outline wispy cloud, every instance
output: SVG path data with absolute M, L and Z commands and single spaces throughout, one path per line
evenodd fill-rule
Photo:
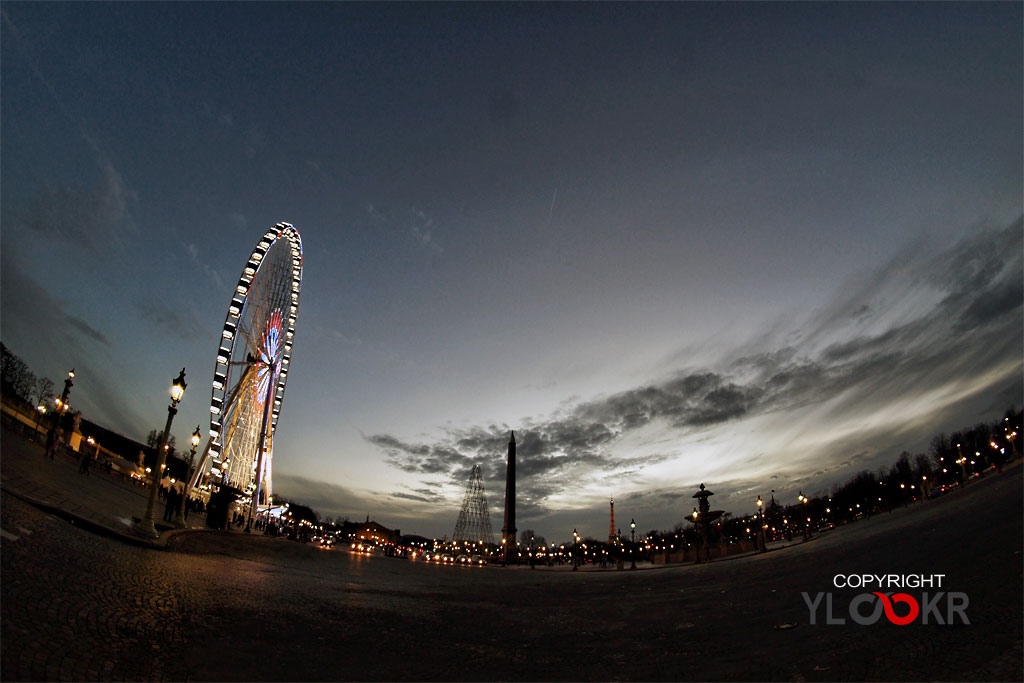
M 436 254 L 443 254 L 443 248 L 434 240 L 433 229 L 434 223 L 433 218 L 429 217 L 425 212 L 415 207 L 410 209 L 411 223 L 409 231 L 416 243 L 424 249 Z

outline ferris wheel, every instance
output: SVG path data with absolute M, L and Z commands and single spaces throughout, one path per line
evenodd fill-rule
M 271 494 L 273 437 L 281 410 L 289 368 L 300 294 L 303 260 L 301 239 L 297 230 L 289 223 L 278 223 L 267 231 L 253 250 L 232 295 L 217 352 L 210 409 L 210 438 L 191 482 L 195 485 L 209 461 L 211 480 L 251 494 L 254 508 Z

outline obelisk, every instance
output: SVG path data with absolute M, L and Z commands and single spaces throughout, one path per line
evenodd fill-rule
M 513 431 L 511 433 L 508 448 L 505 497 L 504 520 L 502 531 L 503 554 L 502 559 L 507 564 L 518 563 L 518 554 L 516 544 L 515 509 L 515 480 L 516 472 L 515 468 L 516 444 Z

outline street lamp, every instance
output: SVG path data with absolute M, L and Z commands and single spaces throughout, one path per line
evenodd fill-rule
M 60 398 L 55 400 L 55 409 L 53 424 L 47 435 L 46 452 L 50 459 L 52 460 L 56 451 L 57 439 L 57 434 L 62 416 L 66 413 L 68 406 L 67 402 L 71 387 L 73 386 L 73 380 L 75 373 L 73 367 L 68 373 L 67 377 L 64 382 L 65 385 Z
M 573 552 L 573 571 L 578 571 L 578 566 L 579 560 L 578 556 L 579 536 L 576 529 L 574 527 L 573 534 L 574 541 Z
M 810 518 L 806 516 L 806 512 L 800 514 L 805 518 L 804 527 L 804 536 L 805 540 L 811 538 L 810 522 Z M 810 500 L 800 491 L 798 494 L 798 499 L 801 504 L 806 505 Z
M 760 521 L 761 552 L 767 552 L 767 548 L 765 536 L 765 528 L 763 502 L 760 496 L 757 497 L 756 504 Z
M 35 432 L 33 436 L 34 441 L 40 438 L 38 433 L 39 431 L 39 424 L 42 417 L 47 412 L 46 405 L 41 404 L 36 407 L 37 413 Z
M 635 546 L 635 530 L 636 526 L 635 519 L 631 519 L 630 525 L 631 533 L 631 569 L 636 569 L 635 554 L 636 549 Z
M 153 511 L 162 470 L 165 466 L 166 450 L 162 447 L 167 443 L 172 422 L 177 411 L 176 406 L 181 399 L 187 386 L 185 382 L 185 371 L 183 367 L 177 378 L 173 379 L 170 391 L 171 395 L 171 403 L 168 408 L 168 417 L 162 437 L 157 449 L 158 459 L 157 466 L 153 471 L 152 487 L 148 500 L 145 516 L 134 526 L 135 532 L 154 538 L 160 537 L 153 522 Z
M 191 447 L 189 457 L 189 461 L 181 498 L 180 497 L 178 509 L 174 523 L 177 528 L 185 528 L 184 513 L 185 502 L 189 494 L 192 475 L 192 468 L 196 451 L 201 439 L 201 433 L 199 425 L 191 436 Z

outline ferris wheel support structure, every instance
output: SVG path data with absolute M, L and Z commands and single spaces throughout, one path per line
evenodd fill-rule
M 256 514 L 263 494 L 270 495 L 272 484 L 270 475 L 273 450 L 273 437 L 281 410 L 290 362 L 300 295 L 303 264 L 302 242 L 298 232 L 290 223 L 278 223 L 265 233 L 251 254 L 231 298 L 217 353 L 212 388 L 209 439 L 190 482 L 190 488 L 198 485 L 208 465 L 212 483 L 229 486 L 251 496 L 248 518 Z

